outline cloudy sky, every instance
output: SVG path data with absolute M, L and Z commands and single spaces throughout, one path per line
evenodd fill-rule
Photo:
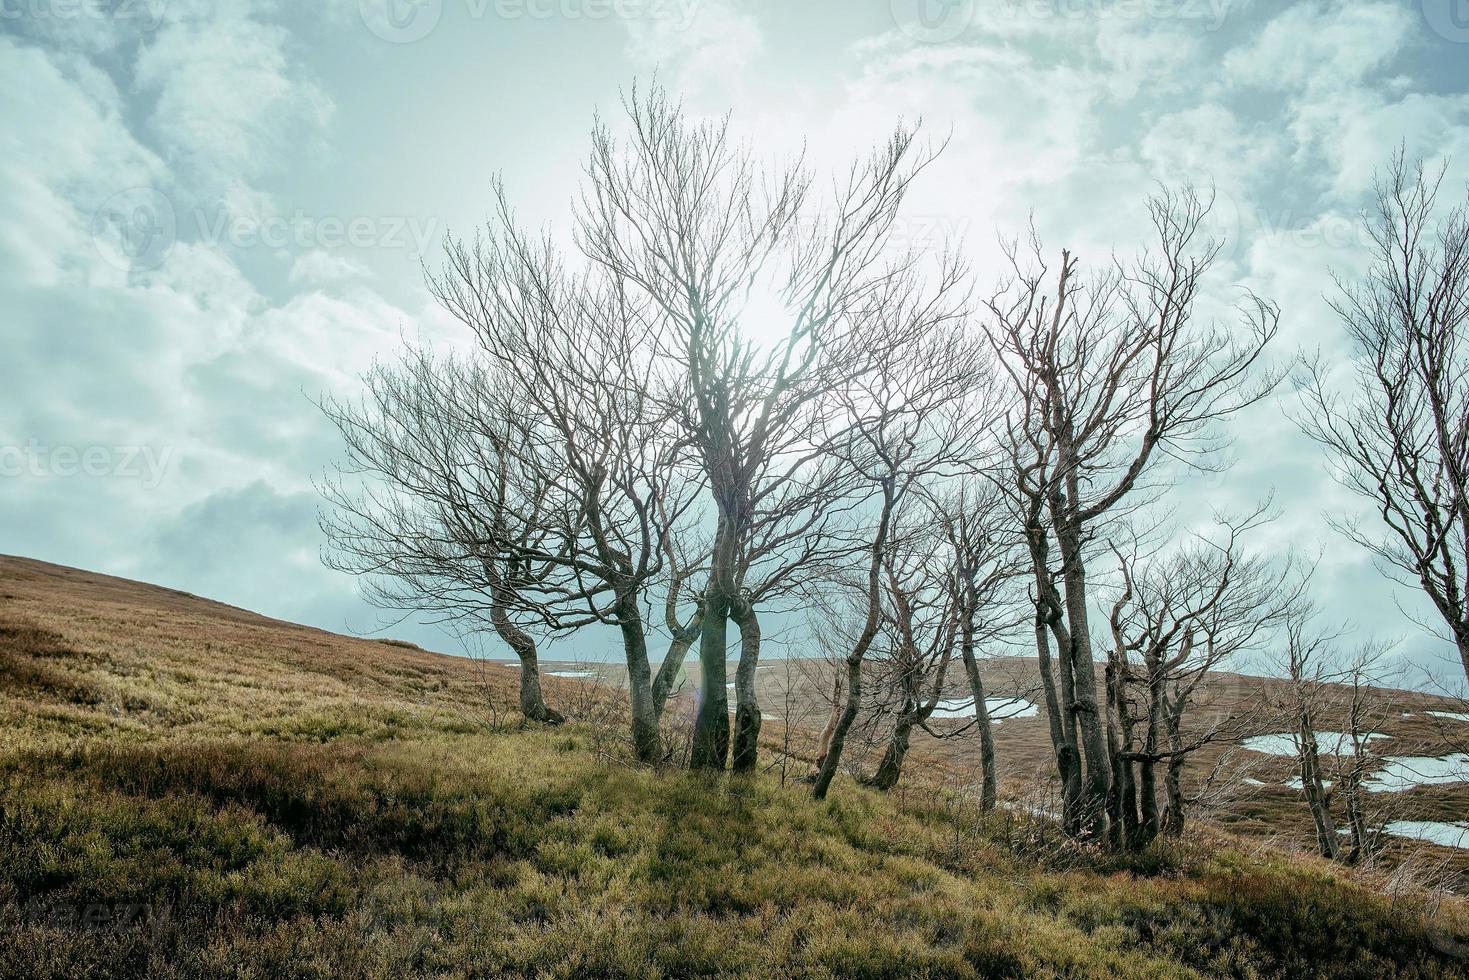
M 1378 168 L 1400 141 L 1412 155 L 1451 159 L 1450 188 L 1460 196 L 1469 172 L 1469 12 L 1461 0 L 1300 0 L 539 0 L 0 0 L 0 528 L 0 550 L 157 582 L 334 630 L 370 630 L 380 622 L 347 579 L 320 567 L 313 479 L 339 448 L 311 399 L 353 389 L 357 373 L 412 335 L 452 344 L 459 336 L 422 290 L 421 258 L 433 263 L 445 231 L 468 232 L 487 215 L 491 175 L 502 173 L 526 220 L 564 225 L 595 110 L 615 111 L 619 88 L 656 73 L 697 114 L 732 111 L 736 130 L 776 158 L 806 147 L 818 167 L 840 166 L 906 117 L 951 142 L 914 192 L 898 233 L 918 245 L 961 239 L 985 279 L 997 237 L 1034 219 L 1046 242 L 1100 262 L 1143 241 L 1143 199 L 1156 182 L 1212 185 L 1217 191 L 1216 230 L 1229 239 L 1218 268 L 1216 301 L 1244 284 L 1283 306 L 1280 357 L 1303 348 L 1346 357 L 1328 305 L 1331 270 L 1353 276 L 1367 261 L 1357 218 Z M 1287 395 L 1240 420 L 1236 465 L 1227 479 L 1189 483 L 1179 501 L 1182 515 L 1274 495 L 1282 514 L 1269 545 L 1322 552 L 1318 589 L 1328 615 L 1402 644 L 1405 654 L 1449 677 L 1447 649 L 1413 623 L 1423 603 L 1387 585 L 1364 555 L 1331 536 L 1323 517 L 1359 507 L 1330 482 L 1318 452 L 1293 432 Z M 393 632 L 454 652 L 459 643 L 425 626 L 398 625 Z

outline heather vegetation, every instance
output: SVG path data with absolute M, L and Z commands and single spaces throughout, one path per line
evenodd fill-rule
M 529 725 L 489 707 L 517 703 L 511 671 L 283 624 L 163 590 L 6 558 L 0 644 L 0 849 L 0 975 L 36 977 L 621 976 L 1462 976 L 1469 923 L 1458 900 L 1405 891 L 1389 896 L 1314 861 L 1212 835 L 1190 843 L 1160 841 L 1129 857 L 1075 844 L 1045 819 L 962 804 L 935 784 L 887 794 L 847 782 L 825 803 L 769 772 L 726 776 L 637 764 L 625 728 L 574 716 L 560 726 Z M 548 693 L 576 705 L 570 682 L 548 677 Z M 625 699 L 603 688 L 611 713 L 625 720 Z

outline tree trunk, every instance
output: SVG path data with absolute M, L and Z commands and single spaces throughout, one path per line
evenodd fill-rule
M 1141 834 L 1141 822 L 1139 814 L 1138 783 L 1135 764 L 1131 760 L 1121 759 L 1118 773 L 1119 785 L 1114 791 L 1118 798 L 1122 824 L 1120 838 L 1128 849 L 1135 849 L 1140 846 Z
M 1170 708 L 1166 716 L 1170 755 L 1166 764 L 1165 779 L 1166 806 L 1162 829 L 1163 835 L 1174 838 L 1181 837 L 1184 828 L 1186 803 L 1182 788 L 1182 773 L 1186 758 L 1182 753 L 1181 718 Z
M 1168 760 L 1165 771 L 1166 806 L 1161 831 L 1164 836 L 1175 838 L 1181 837 L 1185 824 L 1185 802 L 1182 790 L 1182 772 L 1184 764 L 1184 756 L 1173 756 Z
M 679 670 L 682 665 L 693 642 L 701 633 L 702 607 L 685 626 L 673 632 L 668 649 L 659 670 L 653 680 L 651 693 L 656 717 L 661 718 Z
M 825 798 L 839 764 L 847 735 L 861 707 L 861 671 L 863 659 L 877 632 L 880 620 L 879 594 L 881 567 L 896 500 L 893 478 L 882 480 L 883 505 L 877 529 L 872 543 L 867 574 L 867 617 L 862 630 L 847 657 L 847 699 L 819 768 L 813 788 L 813 797 L 819 801 Z
M 924 690 L 926 682 L 921 669 L 923 657 L 913 646 L 911 634 L 906 637 L 904 658 L 908 664 L 902 677 L 903 707 L 878 768 L 868 784 L 884 791 L 891 789 L 899 781 L 914 727 L 927 723 L 943 693 L 951 658 L 952 643 L 946 643 L 940 660 L 934 672 L 929 690 Z
M 975 705 L 975 716 L 980 740 L 982 785 L 981 794 L 981 812 L 988 812 L 994 809 L 997 803 L 997 774 L 995 766 L 995 752 L 992 722 L 988 707 L 982 679 L 977 664 L 971 632 L 964 640 L 961 649 L 967 677 Z
M 1139 802 L 1139 820 L 1135 840 L 1135 846 L 1142 847 L 1156 837 L 1159 832 L 1161 825 L 1157 796 L 1156 762 L 1151 758 L 1145 758 L 1140 762 L 1138 780 Z
M 847 659 L 846 685 L 847 691 L 846 702 L 834 728 L 829 745 L 818 770 L 812 793 L 817 801 L 825 799 L 840 760 L 847 734 L 860 709 L 862 656 L 865 652 L 865 647 L 862 654 L 849 655 Z
M 1125 829 L 1125 814 L 1128 806 L 1127 791 L 1130 781 L 1126 775 L 1130 765 L 1123 756 L 1124 747 L 1123 721 L 1126 707 L 1121 688 L 1124 682 L 1123 668 L 1115 649 L 1110 652 L 1105 670 L 1107 706 L 1106 736 L 1108 752 L 1112 769 L 1112 787 L 1108 797 L 1109 845 L 1116 850 L 1132 844 Z
M 728 756 L 730 731 L 726 685 L 726 661 L 728 641 L 729 604 L 721 591 L 712 587 L 706 594 L 700 640 L 700 696 L 691 751 L 690 767 L 708 769 L 724 769 Z
M 1455 630 L 1456 648 L 1467 680 L 1469 680 L 1469 627 L 1469 622 L 1461 621 L 1458 629 Z
M 527 652 L 516 650 L 521 666 L 519 684 L 519 706 L 524 717 L 529 720 L 549 724 L 560 724 L 565 720 L 563 715 L 546 705 L 541 688 L 537 656 L 533 642 Z
M 833 692 L 831 708 L 827 722 L 820 737 L 809 780 L 814 782 L 827 755 L 841 716 L 843 706 L 842 689 L 842 673 L 836 670 L 833 677 Z
M 1298 727 L 1298 735 L 1301 739 L 1300 772 L 1303 787 L 1315 826 L 1319 851 L 1324 858 L 1335 859 L 1339 853 L 1339 842 L 1329 807 L 1329 799 L 1321 778 L 1319 762 L 1319 752 L 1310 715 L 1304 714 Z
M 1083 835 L 1098 839 L 1104 836 L 1111 767 L 1107 755 L 1096 689 L 1095 665 L 1090 641 L 1087 602 L 1087 587 L 1079 531 L 1058 522 L 1057 534 L 1062 553 L 1062 573 L 1067 611 L 1067 629 L 1071 642 L 1066 666 L 1071 679 L 1073 715 L 1081 730 L 1081 745 L 1085 762 L 1078 816 Z M 1075 473 L 1068 473 L 1068 483 L 1074 482 Z M 1066 686 L 1063 673 L 1063 692 Z
M 1062 821 L 1067 834 L 1079 837 L 1081 829 L 1080 803 L 1082 791 L 1082 771 L 1077 747 L 1069 632 L 1061 620 L 1063 609 L 1058 603 L 1050 578 L 1047 533 L 1036 516 L 1032 516 L 1026 531 L 1035 579 L 1036 599 L 1035 633 L 1038 661 L 1058 775 L 1062 784 Z M 1049 643 L 1055 638 L 1059 662 L 1053 666 Z
M 1048 628 L 1042 603 L 1038 600 L 1035 627 L 1039 669 L 1057 768 L 1062 784 L 1062 818 L 1068 833 L 1076 833 L 1075 821 L 1078 798 L 1080 794 L 1081 782 L 1077 753 L 1074 742 L 1068 740 L 1066 734 L 1067 729 L 1060 701 L 1050 651 Z
M 758 760 L 758 743 L 762 717 L 756 689 L 756 681 L 761 638 L 759 619 L 754 607 L 746 599 L 741 599 L 732 610 L 732 616 L 740 629 L 741 643 L 735 683 L 736 699 L 736 711 L 732 768 L 740 773 L 754 770 Z
M 492 625 L 500 639 L 508 645 L 520 661 L 519 699 L 521 712 L 527 720 L 557 725 L 565 721 L 564 716 L 550 708 L 544 702 L 540 681 L 537 651 L 534 639 L 512 621 L 500 593 L 503 588 L 498 571 L 492 562 L 485 562 L 485 569 L 492 587 L 490 616 Z
M 623 637 L 629 689 L 632 735 L 636 757 L 643 763 L 655 763 L 661 758 L 657 710 L 653 698 L 650 666 L 647 654 L 645 633 L 635 598 L 626 598 L 619 601 L 617 612 L 619 628 Z
M 735 553 L 735 520 L 721 505 L 704 602 L 700 638 L 700 697 L 691 749 L 690 764 L 692 768 L 723 770 L 728 763 L 730 728 L 726 683 L 728 646 L 728 629 L 734 585 Z
M 1365 814 L 1361 805 L 1359 778 L 1355 764 L 1349 782 L 1343 787 L 1346 804 L 1346 815 L 1350 832 L 1351 848 L 1345 859 L 1346 863 L 1355 864 L 1371 854 Z
M 916 714 L 910 711 L 904 711 L 896 724 L 881 761 L 874 775 L 868 782 L 873 787 L 882 791 L 890 790 L 898 782 L 910 742 L 911 732 L 916 719 Z

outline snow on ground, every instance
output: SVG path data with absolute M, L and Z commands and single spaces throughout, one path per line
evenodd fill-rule
M 1469 722 L 1469 712 L 1428 711 L 1427 714 L 1437 717 L 1452 720 Z
M 1419 786 L 1469 781 L 1469 753 L 1455 753 L 1442 757 L 1391 756 L 1384 758 L 1382 767 L 1365 778 L 1362 784 L 1367 790 L 1374 792 L 1400 792 Z
M 1284 785 L 1290 788 L 1301 790 L 1305 789 L 1303 781 L 1298 775 L 1287 780 Z M 1328 789 L 1334 784 L 1329 780 L 1323 780 L 1323 787 Z
M 1245 739 L 1240 744 L 1245 749 L 1270 755 L 1293 756 L 1297 754 L 1296 736 L 1293 732 L 1258 735 Z M 1319 753 L 1330 755 L 1352 755 L 1356 753 L 1349 733 L 1326 731 L 1315 732 Z M 1367 741 L 1388 737 L 1381 734 L 1373 734 L 1366 737 Z
M 549 676 L 568 678 L 580 678 L 593 677 L 597 676 L 597 672 L 589 670 L 563 670 L 549 672 Z
M 1038 713 L 1038 706 L 1022 699 L 1002 698 L 986 698 L 986 703 L 993 723 L 1013 718 L 1035 717 Z M 936 719 L 951 718 L 972 718 L 974 710 L 974 698 L 947 698 L 939 701 L 931 717 Z
M 1449 823 L 1444 822 L 1399 820 L 1390 822 L 1384 826 L 1385 832 L 1394 836 L 1425 841 L 1448 847 L 1469 849 L 1469 822 Z

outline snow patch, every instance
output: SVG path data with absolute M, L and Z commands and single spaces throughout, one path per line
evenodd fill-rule
M 1383 759 L 1383 767 L 1363 779 L 1362 786 L 1371 792 L 1401 792 L 1418 786 L 1462 782 L 1469 781 L 1469 753 L 1455 753 L 1442 757 L 1391 756 Z
M 1024 699 L 1001 698 L 986 698 L 986 705 L 991 715 L 992 724 L 1013 718 L 1034 717 L 1038 712 L 1038 706 Z M 972 718 L 974 711 L 974 698 L 951 698 L 940 700 L 930 718 Z
M 1394 836 L 1421 840 L 1447 847 L 1469 849 L 1469 822 L 1449 823 L 1445 822 L 1400 820 L 1390 822 L 1384 826 L 1385 832 Z
M 1264 754 L 1296 757 L 1298 749 L 1295 732 L 1259 735 L 1244 739 L 1240 744 L 1242 748 Z M 1316 731 L 1315 735 L 1319 754 L 1349 756 L 1356 754 L 1350 733 L 1326 731 Z M 1365 737 L 1364 741 L 1370 742 L 1388 736 L 1376 733 Z
M 1292 789 L 1303 790 L 1304 786 L 1303 780 L 1298 775 L 1285 781 L 1284 785 Z M 1322 787 L 1328 789 L 1334 784 L 1331 780 L 1322 780 Z
M 1437 717 L 1456 721 L 1469 722 L 1469 712 L 1428 711 L 1427 714 Z

